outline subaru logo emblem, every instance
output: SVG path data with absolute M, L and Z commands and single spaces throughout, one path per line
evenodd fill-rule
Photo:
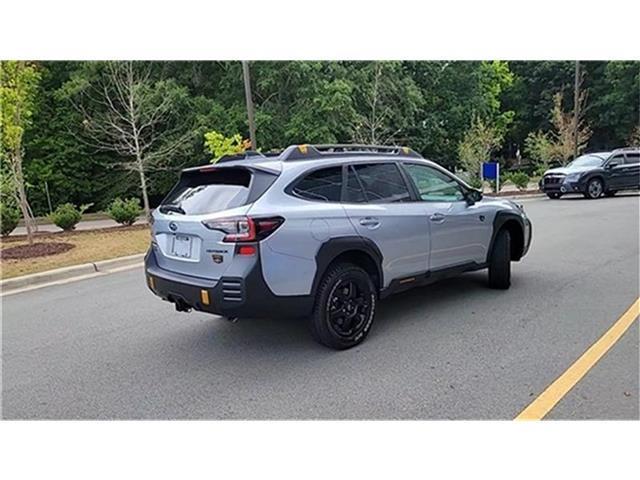
M 178 227 L 176 223 L 172 221 L 172 222 L 169 223 L 169 227 L 172 231 L 176 231 Z

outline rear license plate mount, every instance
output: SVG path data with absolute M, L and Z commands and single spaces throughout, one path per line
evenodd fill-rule
M 173 238 L 172 250 L 172 254 L 177 257 L 184 258 L 191 258 L 191 251 L 192 241 L 191 237 L 183 235 L 175 235 Z

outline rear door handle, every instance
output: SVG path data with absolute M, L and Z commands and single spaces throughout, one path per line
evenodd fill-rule
M 380 223 L 378 219 L 374 217 L 363 217 L 365 218 L 360 218 L 359 221 L 360 225 L 370 228 L 374 228 L 379 227 Z
M 435 213 L 429 216 L 430 220 L 437 223 L 441 223 L 445 220 L 446 216 L 440 213 Z

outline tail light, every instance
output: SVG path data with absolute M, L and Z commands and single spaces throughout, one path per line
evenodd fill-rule
M 212 230 L 222 231 L 225 235 L 223 239 L 224 242 L 248 242 L 259 241 L 265 238 L 275 231 L 285 220 L 281 217 L 258 218 L 244 217 L 233 217 L 220 219 L 206 220 L 202 222 L 204 226 Z

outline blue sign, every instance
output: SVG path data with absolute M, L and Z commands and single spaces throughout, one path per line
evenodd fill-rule
M 499 176 L 499 164 L 496 162 L 486 162 L 482 164 L 482 175 L 483 179 L 490 180 L 497 180 Z

